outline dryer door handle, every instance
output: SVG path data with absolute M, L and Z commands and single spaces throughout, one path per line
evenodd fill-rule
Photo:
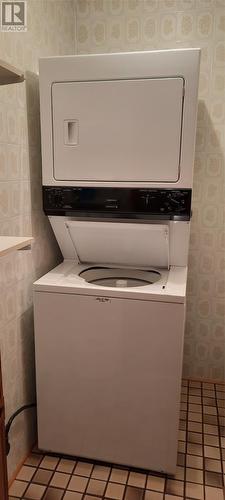
M 79 121 L 75 119 L 71 119 L 69 120 L 64 120 L 64 144 L 66 145 L 73 146 L 77 146 L 79 143 Z

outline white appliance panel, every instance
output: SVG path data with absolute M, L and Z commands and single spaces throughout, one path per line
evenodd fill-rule
M 47 186 L 84 186 L 98 186 L 100 181 L 102 186 L 111 186 L 148 187 L 173 187 L 177 178 L 176 188 L 185 188 L 192 187 L 192 178 L 194 158 L 200 54 L 200 48 L 176 49 L 108 54 L 96 54 L 42 58 L 40 62 L 40 88 L 43 184 Z M 182 80 L 185 82 L 183 111 L 182 116 L 182 143 L 180 161 L 178 163 L 178 138 L 180 125 L 176 123 L 174 132 L 174 111 L 169 104 L 176 98 L 170 88 L 171 96 L 163 92 L 162 101 L 163 105 L 157 108 L 157 103 L 160 105 L 158 93 L 153 103 L 154 115 L 157 127 L 160 120 L 158 112 L 160 109 L 162 126 L 162 135 L 157 135 L 157 129 L 152 131 L 152 136 L 147 136 L 146 130 L 149 126 L 147 111 L 150 102 L 147 89 L 143 91 L 144 105 L 141 96 L 135 98 L 128 111 L 127 106 L 128 98 L 132 96 L 133 87 L 127 83 L 138 81 L 141 86 L 150 81 L 154 85 L 153 79 L 159 80 L 163 88 L 166 80 L 171 80 L 171 85 L 178 86 L 177 95 L 181 92 Z M 106 147 L 102 144 L 101 153 L 97 152 L 99 163 L 92 169 L 94 159 L 90 157 L 90 152 L 95 151 L 99 143 L 98 130 L 101 130 L 102 143 L 117 145 L 114 151 L 111 147 L 109 155 Z M 124 135 L 130 150 L 125 152 L 118 133 L 120 123 L 124 126 L 125 122 L 136 111 L 134 124 L 129 123 Z M 85 107 L 79 111 L 80 115 L 76 118 L 77 103 L 64 96 L 67 92 L 73 94 L 73 88 L 80 89 L 82 84 L 83 93 L 79 91 L 79 98 Z M 149 168 L 148 158 L 149 153 L 146 135 L 152 148 L 151 158 L 157 151 L 162 161 L 159 170 L 154 169 L 153 162 Z M 94 128 L 90 131 L 83 127 L 83 117 L 90 115 L 87 105 L 90 100 L 94 113 Z M 101 85 L 106 87 L 102 95 L 106 112 L 111 113 L 109 122 L 102 114 L 103 106 L 98 107 L 93 97 L 99 97 Z M 168 112 L 166 123 L 171 120 L 171 126 L 168 130 L 169 138 L 172 133 L 171 151 L 165 133 L 167 127 L 163 124 L 166 108 Z M 169 161 L 173 150 L 175 159 L 170 171 L 165 168 L 164 154 L 167 150 Z M 53 116 L 53 102 L 57 94 L 64 102 L 66 112 L 60 108 L 60 102 L 55 104 L 59 107 Z M 122 173 L 119 167 L 124 156 L 130 160 L 131 169 L 127 166 L 122 165 Z M 129 141 L 129 130 L 136 144 L 134 156 L 132 158 L 133 145 Z M 137 163 L 138 158 L 136 152 L 143 147 L 143 161 Z M 109 90 L 111 86 L 118 95 L 118 99 L 115 103 Z M 87 171 L 82 169 L 84 157 L 87 161 Z M 178 106 L 178 99 L 175 109 L 175 113 L 180 121 Z M 114 133 L 110 143 L 107 133 Z M 89 150 L 84 152 L 84 138 Z M 91 96 L 86 96 L 88 88 L 91 88 Z M 106 169 L 104 159 L 111 163 Z M 118 108 L 121 115 L 119 120 L 116 114 Z M 160 140 L 162 149 L 157 150 Z M 116 109 L 109 106 L 112 101 Z M 78 167 L 77 161 L 78 157 L 81 162 Z M 140 181 L 139 173 L 144 177 Z M 119 102 L 123 105 L 119 110 Z M 164 173 L 166 178 L 160 179 Z M 98 128 L 95 126 L 98 118 Z M 126 88 L 129 92 L 122 91 Z M 81 123 L 77 121 L 82 118 Z
M 86 262 L 98 264 L 117 264 L 129 266 L 137 266 L 169 267 L 169 226 L 165 224 L 145 224 L 106 222 L 72 221 L 68 221 L 66 225 L 76 253 L 80 262 L 86 263 Z
M 56 180 L 112 182 L 167 182 L 176 183 L 180 175 L 180 163 L 184 82 L 183 78 L 172 78 L 138 79 L 128 80 L 76 82 L 52 83 L 52 96 L 54 160 L 54 176 Z
M 175 472 L 177 448 L 184 323 L 185 308 L 184 304 L 160 303 L 156 301 L 114 299 L 110 297 L 89 296 L 61 293 L 34 292 L 35 318 L 35 333 L 37 380 L 37 396 L 39 447 L 46 450 L 102 460 L 171 473 Z
M 166 224 L 161 225 L 168 228 L 169 242 L 169 250 L 165 245 L 166 241 L 161 232 L 156 230 L 154 235 L 154 228 L 159 224 L 147 224 L 148 229 L 145 233 L 145 243 L 148 239 L 148 257 L 147 266 L 153 266 L 160 267 L 163 265 L 167 267 L 169 261 L 169 266 L 187 266 L 188 262 L 188 254 L 190 230 L 190 222 L 170 221 Z M 79 221 L 73 220 L 69 217 L 55 216 L 50 216 L 49 219 L 53 230 L 63 255 L 64 259 L 72 259 L 77 263 L 80 259 L 76 251 L 76 247 L 68 230 L 68 225 L 71 226 Z M 131 245 L 130 250 L 130 258 L 136 261 L 132 265 L 141 265 L 138 261 L 138 254 L 134 254 L 133 250 Z M 105 261 L 104 248 L 109 242 L 104 238 L 104 244 L 100 250 L 104 263 Z M 135 249 L 140 246 L 140 240 L 134 240 Z M 142 255 L 146 254 L 147 248 L 141 248 Z M 96 246 L 98 242 L 94 241 L 92 237 L 91 245 Z M 93 247 L 86 247 L 86 251 L 90 250 L 92 253 Z M 100 258 L 95 251 L 95 256 L 99 262 Z M 141 223 L 138 231 L 140 235 L 142 223 Z M 91 232 L 88 237 L 90 244 L 91 236 Z M 161 246 L 156 247 L 156 240 Z M 126 239 L 125 233 L 121 236 Z M 126 223 L 127 229 L 130 223 Z M 101 225 L 106 224 L 102 221 Z M 168 258 L 165 256 L 167 251 Z M 92 263 L 96 262 L 93 258 Z M 115 259 L 114 255 L 111 259 Z M 88 223 L 93 225 L 93 222 Z M 88 261 L 91 261 L 90 256 Z M 117 235 L 117 242 L 119 243 Z
M 61 264 L 43 276 L 34 283 L 34 291 L 39 291 L 74 294 L 81 295 L 88 295 L 106 297 L 110 295 L 110 297 L 135 300 L 134 299 L 147 301 L 173 303 L 185 303 L 187 275 L 187 267 L 177 267 L 171 266 L 169 270 L 165 269 L 154 269 L 161 274 L 161 279 L 153 284 L 137 287 L 127 287 L 123 288 L 115 287 L 104 287 L 85 281 L 80 273 L 92 267 L 96 267 L 96 264 L 79 264 L 72 260 L 64 260 Z M 147 270 L 152 269 L 148 265 Z M 114 268 L 119 266 L 110 266 Z M 127 269 L 134 269 L 129 267 Z

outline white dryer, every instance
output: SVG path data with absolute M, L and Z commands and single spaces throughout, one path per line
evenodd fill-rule
M 50 221 L 65 261 L 34 284 L 34 304 L 38 426 L 38 440 L 40 448 L 50 451 L 170 473 L 174 473 L 176 465 L 184 329 L 193 160 L 196 120 L 199 55 L 199 49 L 52 58 L 42 60 L 40 67 L 43 167 L 43 191 L 44 209 Z

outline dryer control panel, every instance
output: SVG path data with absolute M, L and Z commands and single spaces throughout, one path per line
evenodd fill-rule
M 191 189 L 156 189 L 134 188 L 120 188 L 64 187 L 59 187 L 43 186 L 43 207 L 46 215 L 53 215 L 77 217 L 100 218 L 144 219 L 157 220 L 190 220 L 191 214 Z

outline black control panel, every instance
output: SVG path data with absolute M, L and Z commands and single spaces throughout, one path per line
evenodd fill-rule
M 161 189 L 135 188 L 75 187 L 57 187 L 43 186 L 43 202 L 44 212 L 48 215 L 77 216 L 86 217 L 146 219 L 188 220 L 191 218 L 191 189 Z

